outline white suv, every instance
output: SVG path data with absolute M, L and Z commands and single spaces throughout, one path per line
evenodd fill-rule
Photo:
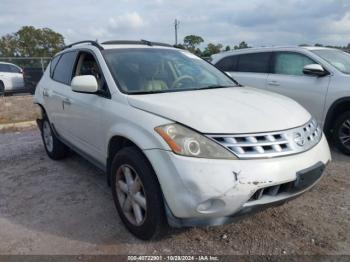
M 345 154 L 350 155 L 350 88 L 349 84 L 350 78 L 350 55 L 340 50 L 321 47 L 272 47 L 270 48 L 260 48 L 244 49 L 239 51 L 227 52 L 221 53 L 213 56 L 212 63 L 222 70 L 227 72 L 241 84 L 276 92 L 294 99 L 307 109 L 316 119 L 323 128 L 324 132 L 332 139 L 337 147 Z
M 112 41 L 99 44 L 93 41 L 71 45 L 54 57 L 37 87 L 34 100 L 42 108 L 42 118 L 38 122 L 47 154 L 53 159 L 60 159 L 66 155 L 68 147 L 81 154 L 106 172 L 108 182 L 111 186 L 116 207 L 122 220 L 131 232 L 142 239 L 148 239 L 159 233 L 165 224 L 177 227 L 204 225 L 219 225 L 229 222 L 242 215 L 271 206 L 278 205 L 307 191 L 319 181 L 326 165 L 330 160 L 330 152 L 326 139 L 316 122 L 307 111 L 291 99 L 272 93 L 238 85 L 230 78 L 209 63 L 188 52 L 163 44 L 144 41 Z
M 4 92 L 10 92 L 20 90 L 24 89 L 23 71 L 21 68 L 16 65 L 10 63 L 0 62 L 0 95 Z

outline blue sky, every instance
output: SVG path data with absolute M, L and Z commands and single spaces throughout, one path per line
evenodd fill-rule
M 174 43 L 174 32 L 173 25 L 175 17 L 180 20 L 179 39 L 189 34 L 196 34 L 202 36 L 206 43 L 220 43 L 234 45 L 244 40 L 253 46 L 280 45 L 307 43 L 311 44 L 318 43 L 337 45 L 347 45 L 350 41 L 350 0 L 344 0 L 245 0 L 196 0 L 192 1 L 180 0 L 173 1 L 167 0 L 45 0 L 1 0 L 0 7 L 0 35 L 17 31 L 22 25 L 32 25 L 36 27 L 48 27 L 62 34 L 65 38 L 66 43 L 87 39 L 97 39 L 101 41 L 113 39 L 144 39 Z

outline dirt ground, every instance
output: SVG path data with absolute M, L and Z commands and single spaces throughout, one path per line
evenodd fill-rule
M 230 254 L 350 254 L 350 158 L 333 151 L 333 161 L 328 167 L 324 179 L 311 191 L 297 199 L 279 207 L 267 210 L 249 217 L 234 224 L 208 228 L 195 228 L 183 230 L 171 230 L 168 236 L 160 241 L 144 242 L 135 238 L 124 228 L 113 205 L 110 189 L 106 184 L 105 177 L 102 173 L 82 158 L 74 154 L 65 160 L 58 162 L 52 161 L 46 156 L 38 130 L 27 130 L 15 133 L 0 134 L 0 254 L 145 254 L 149 255 L 162 254 L 174 254 L 178 255 L 203 254 L 211 255 Z

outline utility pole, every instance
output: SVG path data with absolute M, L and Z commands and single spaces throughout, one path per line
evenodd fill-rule
M 175 45 L 179 44 L 178 43 L 178 27 L 180 23 L 180 21 L 176 19 L 175 20 L 174 24 L 175 28 Z

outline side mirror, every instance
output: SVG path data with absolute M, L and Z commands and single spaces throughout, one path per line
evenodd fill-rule
M 328 75 L 328 73 L 321 65 L 317 64 L 310 64 L 303 67 L 303 73 L 307 75 L 311 75 L 321 77 L 327 75 Z
M 72 91 L 76 92 L 87 93 L 96 93 L 98 90 L 98 84 L 96 79 L 95 76 L 91 75 L 82 75 L 80 76 L 75 76 L 72 80 L 71 85 Z

